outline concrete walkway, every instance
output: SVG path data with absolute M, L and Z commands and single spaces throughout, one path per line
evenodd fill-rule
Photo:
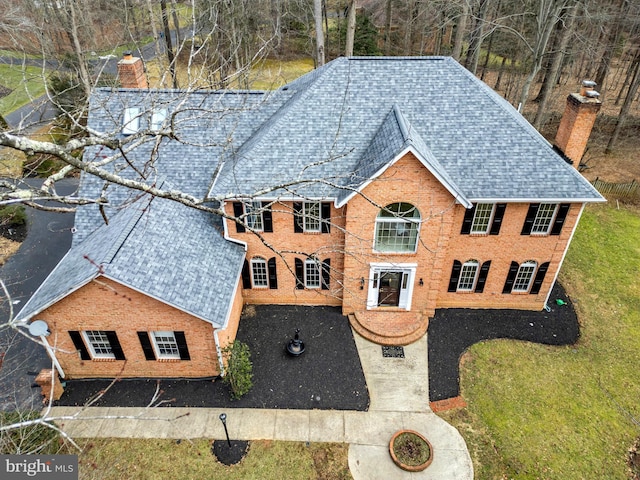
M 226 409 L 228 430 L 232 439 L 245 440 L 271 439 L 286 441 L 349 443 L 349 467 L 354 480 L 397 479 L 424 479 L 473 480 L 473 466 L 465 443 L 458 431 L 430 411 L 428 397 L 427 344 L 426 337 L 404 348 L 405 358 L 383 358 L 380 347 L 354 334 L 370 394 L 371 402 L 369 411 L 232 409 Z M 224 409 L 186 408 L 158 408 L 152 409 L 105 407 L 93 407 L 80 410 L 76 407 L 56 407 L 47 415 L 55 419 L 71 437 L 196 438 L 224 439 L 224 429 L 218 417 Z M 429 439 L 434 449 L 434 461 L 428 469 L 419 473 L 404 472 L 394 465 L 388 452 L 388 443 L 393 433 L 404 428 L 418 431 Z

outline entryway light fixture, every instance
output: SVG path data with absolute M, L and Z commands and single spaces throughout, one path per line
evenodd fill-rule
M 360 282 L 360 289 L 363 290 L 364 288 L 365 281 L 364 277 L 361 277 Z

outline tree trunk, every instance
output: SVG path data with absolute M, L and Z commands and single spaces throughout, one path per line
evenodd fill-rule
M 462 55 L 464 35 L 465 33 L 467 20 L 469 16 L 469 6 L 467 0 L 463 0 L 463 8 L 462 12 L 459 17 L 456 27 L 456 31 L 454 39 L 454 44 L 452 53 L 452 57 L 459 62 Z
M 314 0 L 314 13 L 316 40 L 316 63 L 317 67 L 322 67 L 325 63 L 325 57 L 324 36 L 322 22 L 322 0 Z
M 160 0 L 161 11 L 162 21 L 164 29 L 164 34 L 167 51 L 167 59 L 169 63 L 169 69 L 172 79 L 173 88 L 178 89 L 178 84 L 176 74 L 176 69 L 175 60 L 172 43 L 166 7 L 166 0 Z
M 353 56 L 354 42 L 355 37 L 356 21 L 356 0 L 350 0 L 348 7 L 348 11 L 347 26 L 346 35 L 345 56 L 349 57 Z
M 494 86 L 494 90 L 498 91 L 501 87 L 502 76 L 503 76 L 505 64 L 506 64 L 507 58 L 506 56 L 503 56 L 502 59 L 495 85 Z
M 386 0 L 385 13 L 385 55 L 391 55 L 391 39 L 392 17 L 392 0 Z
M 480 0 L 479 8 L 477 15 L 474 19 L 474 27 L 471 33 L 471 37 L 467 54 L 465 61 L 465 67 L 475 75 L 476 74 L 479 61 L 480 51 L 483 38 L 485 19 L 489 4 L 490 4 L 490 0 Z
M 181 47 L 181 39 L 179 19 L 177 12 L 176 0 L 171 0 L 171 10 L 172 18 L 176 34 L 176 45 L 178 52 Z
M 147 8 L 149 13 L 149 17 L 153 35 L 154 41 L 155 55 L 159 60 L 161 56 L 161 50 L 159 40 L 158 42 L 159 36 L 158 31 L 156 25 L 153 11 L 152 0 L 147 0 Z
M 76 11 L 74 5 L 74 1 L 69 2 L 70 23 L 70 34 L 74 51 L 78 62 L 79 75 L 82 86 L 87 99 L 89 98 L 91 91 L 91 80 L 89 74 L 82 47 L 81 46 L 78 33 L 78 27 L 76 15 Z
M 618 41 L 620 36 L 620 32 L 624 19 L 625 14 L 629 9 L 624 7 L 629 5 L 625 0 L 620 0 L 618 7 L 618 14 L 616 20 L 611 27 L 605 44 L 605 49 L 601 58 L 595 78 L 596 84 L 600 87 L 601 99 L 603 99 L 605 94 L 605 89 L 603 88 Z
M 621 130 L 622 129 L 627 118 L 632 104 L 640 85 L 640 56 L 637 56 L 635 62 L 633 79 L 630 85 L 618 118 L 616 124 L 614 131 L 605 150 L 605 154 L 609 154 L 613 151 Z
M 563 10 L 556 26 L 557 34 L 560 35 L 557 44 L 557 50 L 552 52 L 551 63 L 544 82 L 541 87 L 537 112 L 532 125 L 539 130 L 543 124 L 543 121 L 546 115 L 546 108 L 553 89 L 556 85 L 561 71 L 565 52 L 573 30 L 574 20 L 574 5 Z

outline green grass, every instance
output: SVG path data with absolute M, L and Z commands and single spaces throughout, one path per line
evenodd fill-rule
M 216 479 L 234 480 L 247 479 L 265 480 L 302 479 L 348 480 L 352 478 L 348 470 L 347 445 L 318 443 L 307 446 L 301 442 L 251 441 L 248 454 L 239 464 L 228 466 L 220 464 L 212 454 L 210 440 L 199 439 L 192 442 L 183 440 L 179 444 L 172 440 L 112 439 L 94 439 L 82 441 L 83 452 L 79 457 L 80 479 L 119 480 L 125 478 L 148 480 L 176 478 L 187 480 Z
M 461 391 L 468 404 L 467 411 L 451 412 L 444 416 L 458 427 L 470 446 L 478 479 L 560 479 L 565 480 L 590 478 L 627 479 L 626 455 L 635 438 L 640 435 L 640 427 L 630 418 L 640 419 L 640 384 L 639 380 L 640 350 L 640 241 L 640 213 L 631 209 L 616 209 L 609 206 L 589 206 L 585 212 L 566 259 L 560 279 L 576 305 L 581 323 L 581 338 L 575 346 L 553 347 L 503 340 L 475 344 L 465 355 L 461 371 Z
M 0 65 L 0 84 L 12 90 L 10 94 L 0 99 L 0 114 L 5 115 L 28 103 L 34 98 L 36 98 L 45 93 L 45 79 L 41 68 L 35 67 L 24 67 L 4 65 Z

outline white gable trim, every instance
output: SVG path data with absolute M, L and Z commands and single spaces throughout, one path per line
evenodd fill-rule
M 447 190 L 454 197 L 456 201 L 460 203 L 467 208 L 471 208 L 472 204 L 455 184 L 446 180 L 424 157 L 414 146 L 409 146 L 405 148 L 390 161 L 386 164 L 367 180 L 361 184 L 358 188 L 354 190 L 340 202 L 336 202 L 336 208 L 340 208 L 350 201 L 354 196 L 362 191 L 372 182 L 381 175 L 391 166 L 408 153 L 413 153 L 422 164 Z

